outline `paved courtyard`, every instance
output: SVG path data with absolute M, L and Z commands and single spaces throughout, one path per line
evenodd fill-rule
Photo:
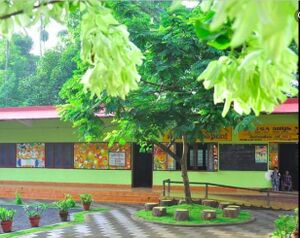
M 273 231 L 273 222 L 280 214 L 287 213 L 282 211 L 260 210 L 251 210 L 252 213 L 257 219 L 252 223 L 241 225 L 207 227 L 179 227 L 146 223 L 132 220 L 131 216 L 136 210 L 142 208 L 140 206 L 113 204 L 114 205 L 100 205 L 98 206 L 110 208 L 111 210 L 107 212 L 90 214 L 86 218 L 86 222 L 85 223 L 61 229 L 54 230 L 50 232 L 44 232 L 23 236 L 23 238 L 44 238 L 48 237 L 59 238 L 104 237 L 113 238 L 130 237 L 147 238 L 182 238 L 196 237 L 207 238 L 217 237 L 228 238 L 249 238 L 268 237 L 268 234 Z

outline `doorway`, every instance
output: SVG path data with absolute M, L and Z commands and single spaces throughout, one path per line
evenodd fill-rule
M 153 156 L 151 152 L 140 152 L 140 146 L 136 144 L 133 144 L 133 154 L 132 175 L 132 187 L 152 187 L 153 179 Z
M 287 169 L 289 171 L 292 177 L 293 190 L 299 191 L 298 190 L 298 185 L 299 187 L 298 180 L 299 173 L 298 166 L 299 161 L 298 150 L 298 144 L 279 144 L 279 168 L 281 175 L 283 175 Z

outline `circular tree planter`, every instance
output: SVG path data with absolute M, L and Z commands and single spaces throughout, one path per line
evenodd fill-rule
M 217 226 L 232 225 L 243 224 L 251 222 L 255 220 L 248 211 L 241 210 L 240 215 L 234 218 L 224 217 L 222 209 L 217 208 L 215 209 L 210 209 L 206 206 L 194 204 L 185 204 L 181 205 L 177 205 L 166 207 L 166 215 L 158 217 L 153 214 L 153 210 L 157 209 L 154 207 L 152 211 L 147 211 L 143 209 L 138 211 L 132 215 L 132 219 L 153 223 L 180 226 Z M 214 210 L 217 218 L 213 219 L 214 215 L 206 215 L 209 217 L 206 217 L 208 220 L 203 219 L 202 215 L 205 210 L 214 214 Z M 185 217 L 189 216 L 188 219 L 184 218 L 182 220 L 177 218 L 181 210 L 183 214 L 186 213 Z M 235 210 L 237 209 L 229 208 Z

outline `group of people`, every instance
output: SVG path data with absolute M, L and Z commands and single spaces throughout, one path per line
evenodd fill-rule
M 281 175 L 277 167 L 275 167 L 274 170 L 271 175 L 272 187 L 274 191 L 279 191 L 280 189 Z M 284 176 L 283 174 L 282 183 L 282 189 L 285 191 L 292 191 L 292 177 L 289 172 L 290 171 L 286 170 Z

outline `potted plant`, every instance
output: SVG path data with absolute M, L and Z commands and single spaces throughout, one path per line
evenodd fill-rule
M 92 202 L 92 195 L 90 194 L 80 194 L 80 199 L 83 205 L 84 210 L 90 210 L 90 206 Z
M 69 209 L 73 207 L 73 205 L 71 201 L 69 200 L 62 200 L 54 203 L 57 208 L 59 209 L 59 214 L 62 222 L 63 221 L 68 221 L 69 211 Z
M 42 203 L 38 203 L 30 205 L 25 205 L 23 206 L 25 213 L 28 217 L 31 225 L 33 227 L 38 227 L 41 217 L 42 213 L 47 209 L 47 205 Z
M 73 198 L 71 194 L 65 194 L 64 200 L 68 200 L 72 206 L 72 208 L 76 206 L 76 203 Z
M 12 209 L 0 208 L 0 214 L 1 226 L 4 233 L 11 232 L 12 228 L 13 219 L 16 212 L 16 211 Z

